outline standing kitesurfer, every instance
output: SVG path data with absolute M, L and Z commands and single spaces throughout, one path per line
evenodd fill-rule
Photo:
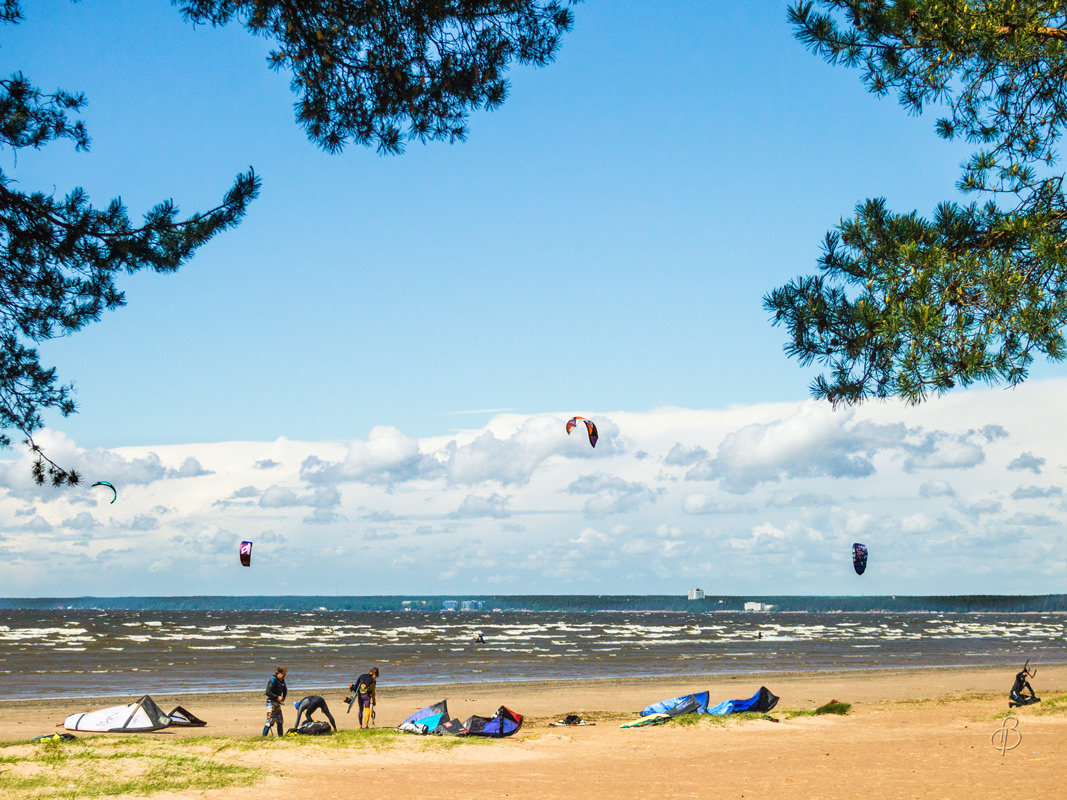
M 269 734 L 272 725 L 277 725 L 277 733 L 279 737 L 284 736 L 282 710 L 281 705 L 287 694 L 287 689 L 285 678 L 287 671 L 284 666 L 278 666 L 273 676 L 268 682 L 265 692 L 266 698 L 266 723 L 261 734 L 265 737 Z
M 335 732 L 338 726 L 329 710 L 325 700 L 320 696 L 306 696 L 295 704 L 297 715 L 294 728 L 299 728 L 301 716 L 306 714 L 306 722 L 312 722 L 311 716 L 312 712 L 321 710 L 325 715 L 329 721 Z
M 359 720 L 360 729 L 369 728 L 374 713 L 373 709 L 376 704 L 376 682 L 379 676 L 379 671 L 377 667 L 372 667 L 369 672 L 360 675 L 355 684 L 350 685 L 350 690 L 355 693 L 355 697 L 358 702 Z

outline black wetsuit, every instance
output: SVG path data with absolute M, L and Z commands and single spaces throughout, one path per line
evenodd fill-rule
M 287 694 L 285 679 L 276 675 L 269 680 L 265 690 L 267 701 L 267 712 L 266 723 L 262 735 L 266 737 L 272 725 L 276 723 L 278 735 L 282 736 L 284 732 L 281 705 Z
M 337 730 L 337 725 L 332 715 L 329 710 L 325 700 L 320 696 L 307 696 L 302 699 L 296 707 L 297 713 L 295 727 L 300 728 L 301 715 L 306 715 L 306 721 L 310 723 L 312 712 L 321 710 L 327 718 L 335 731 Z
M 372 709 L 376 701 L 376 678 L 368 673 L 359 676 L 355 684 L 354 683 L 358 706 L 360 727 L 364 727 L 364 709 Z
M 1035 702 L 1037 699 L 1033 689 L 1027 680 L 1029 673 L 1025 670 L 1017 674 L 1012 688 L 1009 694 L 1010 704 L 1023 705 Z M 1024 688 L 1029 694 L 1023 694 Z

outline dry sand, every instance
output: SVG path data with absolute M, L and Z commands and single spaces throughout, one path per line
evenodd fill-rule
M 1017 711 L 1021 745 L 1003 755 L 991 746 L 990 735 L 1000 727 L 1013 671 L 1002 668 L 980 668 L 519 683 L 380 688 L 376 725 L 389 728 L 417 709 L 447 696 L 453 717 L 492 713 L 502 703 L 527 717 L 519 735 L 477 747 L 431 748 L 413 735 L 383 749 L 272 749 L 273 738 L 257 748 L 218 755 L 265 768 L 270 775 L 253 787 L 155 796 L 249 799 L 270 795 L 301 800 L 362 797 L 539 798 L 804 798 L 997 798 L 1021 794 L 1039 798 L 1067 797 L 1067 712 L 1032 707 Z M 765 720 L 627 729 L 617 727 L 649 702 L 708 688 L 713 701 L 750 696 L 763 683 L 781 698 L 775 723 Z M 144 736 L 168 737 L 194 735 L 249 736 L 263 728 L 262 697 L 250 694 L 154 696 L 164 711 L 179 703 L 210 723 L 204 729 L 172 729 Z M 117 699 L 0 701 L 0 741 L 18 741 L 51 731 L 67 714 L 115 704 Z M 355 714 L 345 715 L 341 691 L 304 689 L 289 675 L 291 699 L 314 693 L 325 696 L 341 728 L 357 728 Z M 1034 684 L 1045 698 L 1067 693 L 1067 665 L 1042 666 Z M 783 709 L 811 709 L 832 699 L 854 704 L 850 715 L 788 718 Z M 546 724 L 571 712 L 597 724 L 559 729 Z M 287 725 L 295 714 L 290 703 L 285 708 Z

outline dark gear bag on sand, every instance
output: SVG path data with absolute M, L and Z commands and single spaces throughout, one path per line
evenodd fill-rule
M 323 735 L 332 733 L 332 727 L 328 722 L 319 720 L 305 722 L 296 728 L 288 730 L 287 734 L 300 735 Z

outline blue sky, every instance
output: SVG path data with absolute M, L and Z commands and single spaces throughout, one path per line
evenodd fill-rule
M 294 121 L 287 75 L 266 68 L 267 43 L 238 28 L 193 28 L 168 3 L 35 0 L 0 42 L 4 71 L 22 70 L 41 87 L 84 91 L 92 149 L 85 155 L 59 143 L 34 153 L 2 154 L 4 170 L 29 190 L 85 187 L 98 205 L 120 194 L 135 215 L 170 196 L 188 213 L 213 206 L 237 173 L 253 165 L 265 185 L 242 226 L 212 242 L 175 276 L 138 275 L 124 282 L 129 305 L 75 336 L 45 345 L 44 357 L 77 386 L 78 416 L 49 420 L 52 445 L 98 477 L 124 481 L 121 502 L 110 507 L 91 494 L 41 492 L 23 483 L 21 453 L 12 450 L 0 481 L 0 541 L 12 594 L 59 594 L 44 565 L 63 560 L 71 593 L 110 594 L 118 577 L 132 593 L 405 592 L 416 573 L 435 576 L 421 591 L 648 591 L 897 592 L 986 591 L 1064 591 L 1067 586 L 1058 414 L 1021 421 L 1024 393 L 977 390 L 921 410 L 883 405 L 828 417 L 805 398 L 812 375 L 782 355 L 783 332 L 770 327 L 761 296 L 813 266 L 825 231 L 867 196 L 885 196 L 893 209 L 928 212 L 953 189 L 966 148 L 937 139 L 931 114 L 917 118 L 865 92 L 855 72 L 825 65 L 792 38 L 783 3 L 585 2 L 554 65 L 512 69 L 510 97 L 499 111 L 473 114 L 466 144 L 411 144 L 400 158 L 354 147 L 331 157 L 310 144 Z M 897 569 L 828 585 L 817 577 L 865 532 L 897 547 Z M 264 543 L 256 575 L 189 568 L 196 548 L 228 553 L 242 537 Z M 549 430 L 576 412 L 599 419 L 606 435 L 595 452 Z M 1026 398 L 1037 409 L 1062 392 L 1061 371 L 1041 365 Z M 792 425 L 830 461 L 813 465 L 785 445 Z M 913 561 L 923 532 L 951 543 Z M 1012 555 L 1020 538 L 1042 553 L 1040 566 Z M 760 547 L 781 550 L 775 570 L 756 569 Z M 908 426 L 895 445 L 885 439 L 890 425 Z M 1008 469 L 1028 452 L 1036 469 Z M 997 511 L 974 505 L 1000 492 Z M 321 576 L 297 566 L 328 563 Z

